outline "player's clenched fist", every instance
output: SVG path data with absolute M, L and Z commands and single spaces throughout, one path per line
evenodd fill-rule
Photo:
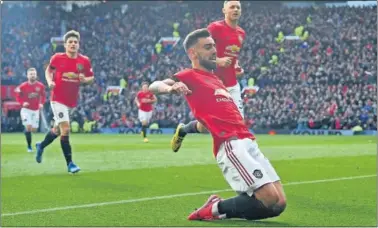
M 220 58 L 217 58 L 217 62 L 216 60 L 218 66 L 223 67 L 227 67 L 231 65 L 232 61 L 232 57 L 224 57 Z
M 184 83 L 180 82 L 177 82 L 173 84 L 171 88 L 171 92 L 174 93 L 180 94 L 184 95 L 191 94 L 192 91 L 190 90 L 189 89 Z
M 85 75 L 81 73 L 79 75 L 79 80 L 80 82 L 84 82 L 85 84 L 86 80 Z
M 48 81 L 48 86 L 51 90 L 52 89 L 55 87 L 55 82 L 51 81 Z

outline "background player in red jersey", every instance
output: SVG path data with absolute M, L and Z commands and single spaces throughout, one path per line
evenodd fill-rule
M 241 94 L 240 86 L 236 78 L 244 73 L 243 69 L 239 66 L 239 62 L 238 60 L 242 45 L 246 35 L 245 32 L 238 24 L 241 14 L 241 5 L 239 1 L 225 1 L 222 10 L 226 19 L 220 21 L 216 21 L 209 24 L 207 28 L 216 44 L 217 52 L 217 60 L 216 58 L 217 67 L 215 73 L 222 81 L 231 95 L 241 114 L 244 118 L 244 109 Z M 206 128 L 196 120 L 194 120 L 185 125 L 183 124 L 179 124 L 171 141 L 172 151 L 177 152 L 180 148 L 184 138 L 189 133 L 203 133 L 207 132 Z
M 157 101 L 157 100 L 156 96 L 150 91 L 148 89 L 149 84 L 145 82 L 143 83 L 142 84 L 142 88 L 137 94 L 135 98 L 135 102 L 138 108 L 138 118 L 140 121 L 142 125 L 142 134 L 144 141 L 144 142 L 148 142 L 147 134 L 146 130 L 147 132 L 148 125 L 152 116 L 153 110 L 153 105 L 151 105 Z
M 16 94 L 16 98 L 22 107 L 20 113 L 23 124 L 25 128 L 25 135 L 27 143 L 27 151 L 32 153 L 32 146 L 31 148 L 32 138 L 31 133 L 37 131 L 39 126 L 39 121 L 40 115 L 39 110 L 42 109 L 46 99 L 45 92 L 45 86 L 41 82 L 37 81 L 37 72 L 35 68 L 29 68 L 27 71 L 27 75 L 28 81 L 24 82 L 18 86 L 15 90 Z
M 260 150 L 253 135 L 248 130 L 239 111 L 226 87 L 212 71 L 216 68 L 216 52 L 215 43 L 206 29 L 200 29 L 189 34 L 184 41 L 184 47 L 192 63 L 192 69 L 186 69 L 175 74 L 172 78 L 161 81 L 156 81 L 150 85 L 149 89 L 156 94 L 173 93 L 184 94 L 188 104 L 195 117 L 209 130 L 213 138 L 213 152 L 218 164 L 226 180 L 238 196 L 224 200 L 215 195 L 211 196 L 203 206 L 189 215 L 188 220 L 211 220 L 225 218 L 239 218 L 253 220 L 278 216 L 283 212 L 286 206 L 286 198 L 279 178 L 274 168 Z
M 45 75 L 48 85 L 51 90 L 51 97 L 50 102 L 54 117 L 55 125 L 53 129 L 49 132 L 41 143 L 37 143 L 37 153 L 36 160 L 39 164 L 42 160 L 43 149 L 56 139 L 60 135 L 61 146 L 68 168 L 68 172 L 73 173 L 80 171 L 79 167 L 72 162 L 72 150 L 69 140 L 70 126 L 69 113 L 70 109 L 76 107 L 79 94 L 79 87 L 81 83 L 90 83 L 94 81 L 94 76 L 90 60 L 87 56 L 82 55 L 78 53 L 80 38 L 80 34 L 75 31 L 69 31 L 64 36 L 64 45 L 66 52 L 53 55 L 50 60 L 50 63 L 46 70 Z

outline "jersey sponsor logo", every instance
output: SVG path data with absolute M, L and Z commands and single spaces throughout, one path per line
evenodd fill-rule
M 218 102 L 233 102 L 232 98 L 230 94 L 227 90 L 223 89 L 216 89 L 214 93 L 215 96 L 223 96 L 221 97 L 217 97 L 216 100 Z
M 238 57 L 239 55 L 240 49 L 242 49 L 238 46 L 234 44 L 235 45 L 232 45 L 226 46 L 225 50 L 225 54 L 233 57 Z
M 31 99 L 38 97 L 40 95 L 37 93 L 33 92 L 28 94 L 28 98 Z
M 79 75 L 73 72 L 65 72 L 67 73 L 63 73 L 62 76 L 62 81 L 74 82 L 78 82 Z

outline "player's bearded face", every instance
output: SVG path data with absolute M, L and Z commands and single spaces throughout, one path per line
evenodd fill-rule
M 216 68 L 216 51 L 215 44 L 214 40 L 210 37 L 203 39 L 201 39 L 195 49 L 196 56 L 198 60 L 200 65 L 209 70 L 215 70 Z
M 230 1 L 226 3 L 223 9 L 223 13 L 225 14 L 228 19 L 233 21 L 235 20 L 239 20 L 239 19 L 241 15 L 241 5 L 239 1 Z
M 29 71 L 27 74 L 28 81 L 29 80 L 32 82 L 36 81 L 37 77 L 36 71 Z
M 66 50 L 67 51 L 71 53 L 76 53 L 78 51 L 79 47 L 79 42 L 77 38 L 75 37 L 71 37 L 69 38 L 68 38 L 64 46 L 65 46 Z

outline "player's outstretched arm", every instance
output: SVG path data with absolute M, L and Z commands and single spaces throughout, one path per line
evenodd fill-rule
M 166 79 L 162 81 L 156 81 L 152 83 L 149 87 L 149 90 L 153 93 L 158 95 L 163 94 L 168 94 L 173 93 L 186 95 L 191 93 L 191 92 L 185 84 L 181 82 L 176 82 L 172 79 Z

